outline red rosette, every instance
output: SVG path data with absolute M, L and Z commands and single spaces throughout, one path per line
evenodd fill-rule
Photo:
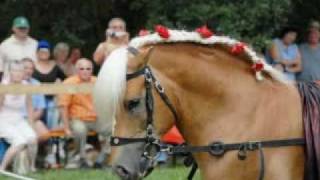
M 201 27 L 200 27 L 195 30 L 198 34 L 199 33 L 202 38 L 210 38 L 213 34 L 213 32 L 205 25 Z
M 241 54 L 242 52 L 243 54 L 244 48 L 245 50 L 246 44 L 245 43 L 239 42 L 240 43 L 236 43 L 231 49 L 231 53 L 237 55 Z
M 164 26 L 160 25 L 156 25 L 155 28 L 155 33 L 156 31 L 159 35 L 161 37 L 165 39 L 168 39 L 170 36 L 168 28 Z
M 254 63 L 251 68 L 256 72 L 262 71 L 264 68 L 264 64 L 260 61 L 255 63 Z
M 151 34 L 149 33 L 151 32 L 146 29 L 141 29 L 138 34 L 140 36 L 145 36 Z

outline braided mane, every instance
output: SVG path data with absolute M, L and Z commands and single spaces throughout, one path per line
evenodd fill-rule
M 213 35 L 207 38 L 203 38 L 198 32 L 192 32 L 177 30 L 167 30 L 170 35 L 168 38 L 164 38 L 159 35 L 159 33 L 153 33 L 148 35 L 136 37 L 130 41 L 129 46 L 137 49 L 147 45 L 152 45 L 162 43 L 168 43 L 189 42 L 196 43 L 204 45 L 212 45 L 216 44 L 225 45 L 231 48 L 239 44 L 243 44 L 241 42 L 226 36 L 219 36 Z M 256 76 L 257 80 L 263 80 L 263 76 L 262 72 L 264 72 L 271 76 L 274 79 L 281 82 L 285 82 L 285 79 L 282 73 L 278 71 L 268 64 L 266 62 L 264 58 L 258 56 L 256 52 L 249 47 L 244 45 L 243 51 L 249 58 L 249 59 L 253 65 L 260 63 L 263 67 L 261 71 L 256 71 Z

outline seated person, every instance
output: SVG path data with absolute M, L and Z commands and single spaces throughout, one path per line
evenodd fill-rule
M 44 124 L 43 121 L 40 120 L 44 112 L 46 105 L 45 99 L 44 95 L 38 94 L 34 94 L 36 95 L 32 95 L 33 115 L 34 122 L 33 126 L 36 133 L 39 139 L 39 141 L 43 141 L 47 140 L 48 137 L 46 136 L 49 132 L 47 128 Z M 22 62 L 24 66 L 25 76 L 24 78 L 26 82 L 31 84 L 34 85 L 39 85 L 40 83 L 39 81 L 33 78 L 32 77 L 33 71 L 34 73 L 35 65 L 31 58 L 23 58 Z
M 61 113 L 64 124 L 65 133 L 69 136 L 74 135 L 76 144 L 76 149 L 80 154 L 80 167 L 87 167 L 85 156 L 85 147 L 87 140 L 87 133 L 91 130 L 95 131 L 97 129 L 96 125 L 96 121 L 97 117 L 94 108 L 92 94 L 87 94 L 80 93 L 78 94 L 65 94 L 60 96 L 58 104 L 61 110 Z M 93 70 L 93 65 L 91 61 L 87 59 L 81 58 L 76 63 L 76 75 L 69 77 L 62 83 L 67 84 L 95 83 L 96 79 L 92 74 Z M 97 164 L 101 165 L 103 158 L 96 163 Z
M 35 160 L 37 151 L 33 149 L 37 145 L 36 135 L 32 127 L 33 121 L 33 114 L 31 96 L 25 95 L 5 94 L 7 95 L 0 95 L 0 137 L 6 140 L 10 145 L 8 149 L 5 154 L 0 167 L 0 170 L 5 170 L 12 161 L 16 154 L 28 147 L 28 154 L 30 159 L 31 165 L 31 170 L 34 171 L 35 169 Z M 24 75 L 24 67 L 22 63 L 16 62 L 11 62 L 8 69 L 10 75 L 2 80 L 2 84 L 23 84 L 27 82 L 23 81 Z M 23 111 L 26 107 L 28 114 L 28 120 L 25 120 Z

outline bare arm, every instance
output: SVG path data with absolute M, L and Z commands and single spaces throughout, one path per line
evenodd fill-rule
M 93 59 L 95 62 L 96 63 L 100 65 L 102 64 L 105 58 L 105 49 L 106 49 L 104 44 L 102 43 L 100 43 L 97 48 L 93 55 Z
M 43 110 L 41 109 L 34 109 L 33 112 L 33 116 L 34 120 L 40 120 L 43 113 Z
M 33 112 L 32 100 L 30 95 L 27 95 L 26 98 L 26 104 L 28 116 L 28 120 L 31 126 L 32 124 L 32 127 L 35 121 L 34 117 Z
M 63 119 L 65 133 L 69 136 L 72 134 L 70 129 L 69 120 L 69 116 L 68 107 L 66 106 L 61 106 L 60 108 L 60 112 L 62 116 L 62 121 Z
M 290 72 L 297 73 L 295 72 L 300 72 L 302 69 L 301 59 L 301 55 L 299 51 L 297 52 L 297 56 L 293 62 L 294 62 L 294 64 L 290 66 L 286 67 L 286 70 Z
M 0 110 L 2 108 L 4 101 L 4 95 L 2 94 L 0 94 Z
M 100 65 L 103 64 L 104 60 L 109 56 L 112 51 L 122 46 L 124 46 L 128 44 L 129 40 L 129 33 L 126 33 L 124 36 L 116 38 L 108 37 L 107 41 L 103 43 L 100 43 L 93 55 L 94 62 Z
M 276 62 L 284 65 L 287 66 L 295 65 L 298 62 L 292 61 L 291 61 L 283 59 L 280 57 L 278 49 L 275 43 L 273 43 L 270 49 L 270 55 L 272 59 Z

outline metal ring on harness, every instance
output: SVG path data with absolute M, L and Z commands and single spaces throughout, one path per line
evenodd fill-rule
M 143 156 L 147 158 L 148 159 L 154 160 L 155 159 L 159 156 L 159 152 L 161 152 L 161 146 L 160 144 L 156 142 L 151 142 L 153 143 L 147 143 L 144 147 Z
M 225 152 L 224 144 L 221 142 L 215 142 L 209 145 L 210 149 L 209 153 L 214 156 L 222 156 Z

